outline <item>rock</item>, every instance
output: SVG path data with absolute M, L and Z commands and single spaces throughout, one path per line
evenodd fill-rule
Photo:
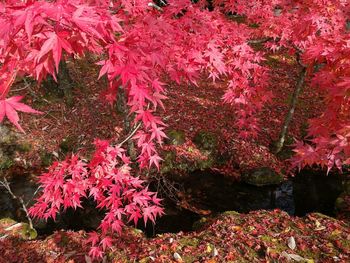
M 289 248 L 293 250 L 296 248 L 296 244 L 295 240 L 293 236 L 292 236 L 288 239 L 288 243 L 287 243 Z
M 173 255 L 174 259 L 178 262 L 183 262 L 182 258 L 176 251 Z
M 350 180 L 345 180 L 347 181 L 344 181 L 343 185 L 344 193 L 350 195 Z
M 170 130 L 167 134 L 168 137 L 167 142 L 168 143 L 174 145 L 180 145 L 184 143 L 185 141 L 185 135 L 184 131 L 180 130 Z
M 218 251 L 216 247 L 214 247 L 213 251 L 212 256 L 215 257 L 219 255 Z
M 11 219 L 11 220 L 4 221 L 4 219 L 1 220 L 0 225 L 8 225 L 5 229 L 4 227 L 5 232 L 13 236 L 18 236 L 26 240 L 32 240 L 36 238 L 38 234 L 37 235 L 37 231 L 33 228 L 30 227 L 28 223 L 21 223 L 23 222 L 18 223 L 15 221 Z
M 208 222 L 207 218 L 204 217 L 199 220 L 193 223 L 193 227 L 192 225 L 193 230 L 195 230 L 196 231 L 201 229 L 205 227 L 203 226 L 206 226 Z
M 14 131 L 13 133 L 10 129 L 3 125 L 0 125 L 0 170 L 5 170 L 11 167 L 14 162 L 15 153 L 17 149 L 18 145 L 18 136 Z
M 249 184 L 257 186 L 274 185 L 282 183 L 284 179 L 282 175 L 276 172 L 270 168 L 268 167 L 264 167 L 260 168 L 254 169 L 243 174 L 242 175 L 242 181 Z
M 335 208 L 337 212 L 340 212 L 346 209 L 348 205 L 346 201 L 345 200 L 345 196 L 346 195 L 342 194 L 336 199 L 335 204 Z
M 185 155 L 177 156 L 175 151 L 167 151 L 163 152 L 162 156 L 164 161 L 162 162 L 161 171 L 162 174 L 168 174 L 172 180 L 178 181 L 182 181 L 186 178 L 189 178 L 194 171 L 203 170 L 210 168 L 214 165 L 215 161 L 215 155 L 211 154 L 207 152 L 201 152 L 197 149 L 195 149 L 199 155 L 187 156 Z M 189 152 L 194 149 L 187 149 L 187 152 Z
M 16 145 L 17 143 L 18 137 L 16 133 L 11 131 L 10 129 L 3 125 L 0 125 L 0 144 L 3 145 Z
M 21 235 L 23 239 L 26 239 L 31 240 L 36 239 L 38 235 L 37 231 L 33 228 L 30 228 L 28 224 L 24 223 L 22 228 Z
M 305 262 L 312 262 L 314 261 L 309 259 L 299 256 L 301 255 L 294 254 L 290 254 L 284 251 L 281 253 L 281 257 L 285 258 L 288 261 Z
M 207 131 L 201 131 L 197 132 L 193 139 L 194 144 L 201 150 L 213 152 L 215 151 L 217 147 L 218 141 L 215 134 L 212 133 Z

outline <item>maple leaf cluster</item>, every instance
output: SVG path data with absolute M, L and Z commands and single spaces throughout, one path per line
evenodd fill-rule
M 350 119 L 349 96 L 348 90 L 350 85 L 349 70 L 349 50 L 350 36 L 347 28 L 350 11 L 349 2 L 340 0 L 332 1 L 311 0 L 305 1 L 298 1 L 276 0 L 272 1 L 256 0 L 252 1 L 238 0 L 214 0 L 214 5 L 225 12 L 237 13 L 245 16 L 248 23 L 258 25 L 259 29 L 255 31 L 255 38 L 267 38 L 265 46 L 272 50 L 284 49 L 292 55 L 300 55 L 303 66 L 307 68 L 307 83 L 310 83 L 307 88 L 314 89 L 323 94 L 325 107 L 324 113 L 320 116 L 310 120 L 308 134 L 309 142 L 297 141 L 295 151 L 296 155 L 292 159 L 292 164 L 301 168 L 307 165 L 318 164 L 328 168 L 328 173 L 333 166 L 341 170 L 344 164 L 350 164 L 349 155 L 350 151 L 349 130 Z
M 95 142 L 96 150 L 91 160 L 88 162 L 74 155 L 61 162 L 56 162 L 50 167 L 48 172 L 40 175 L 40 183 L 42 188 L 42 192 L 41 196 L 37 198 L 37 202 L 30 209 L 30 214 L 34 217 L 46 219 L 51 218 L 55 219 L 58 213 L 64 211 L 68 208 L 82 208 L 82 199 L 92 198 L 96 202 L 96 207 L 102 210 L 105 214 L 99 227 L 101 231 L 99 235 L 92 232 L 88 241 L 91 245 L 90 254 L 94 257 L 102 257 L 104 251 L 112 245 L 114 233 L 121 234 L 125 222 L 132 222 L 136 225 L 141 218 L 145 224 L 149 221 L 155 222 L 156 217 L 160 216 L 164 213 L 159 200 L 154 192 L 150 192 L 144 185 L 144 182 L 138 178 L 131 175 L 130 160 L 125 154 L 125 150 L 117 146 L 110 146 L 108 141 L 96 140 Z
M 0 123 L 6 118 L 21 130 L 17 111 L 39 114 L 41 113 L 20 102 L 21 96 L 8 97 L 16 77 L 30 76 L 40 82 L 49 75 L 56 77 L 61 61 L 82 57 L 87 52 L 94 53 L 102 60 L 98 63 L 101 67 L 99 77 L 106 76 L 109 85 L 104 93 L 106 103 L 115 103 L 119 88 L 124 89 L 130 113 L 135 117 L 133 122 L 141 127 L 133 137 L 139 150 L 137 160 L 140 168 L 155 166 L 159 168 L 160 157 L 157 150 L 166 136 L 164 130 L 166 125 L 156 114 L 166 98 L 166 90 L 172 87 L 163 83 L 165 79 L 198 87 L 197 81 L 205 77 L 214 82 L 220 79 L 226 80 L 227 86 L 223 101 L 232 105 L 234 113 L 237 117 L 235 125 L 240 131 L 243 138 L 257 137 L 259 130 L 257 114 L 272 97 L 267 90 L 269 83 L 268 70 L 263 65 L 264 53 L 253 49 L 248 42 L 255 38 L 268 38 L 264 46 L 273 50 L 284 48 L 293 55 L 300 54 L 303 65 L 307 68 L 309 88 L 320 90 L 325 93 L 325 111 L 323 115 L 310 121 L 309 135 L 312 139 L 311 144 L 298 143 L 294 163 L 300 167 L 312 163 L 341 168 L 342 164 L 349 164 L 349 84 L 349 35 L 345 28 L 350 11 L 348 1 L 338 0 L 333 1 L 321 0 L 293 1 L 285 0 L 214 0 L 211 12 L 206 7 L 206 1 L 174 0 L 165 1 L 161 7 L 144 0 L 89 0 L 23 1 L 7 0 L 0 3 Z M 33 214 L 45 218 L 54 217 L 61 207 L 79 207 L 81 198 L 91 195 L 101 206 L 111 211 L 101 224 L 102 231 L 106 236 L 107 230 L 119 231 L 121 223 L 113 225 L 112 220 L 127 215 L 130 221 L 146 215 L 146 219 L 153 221 L 159 210 L 140 209 L 149 201 L 147 189 L 141 190 L 142 182 L 129 176 L 127 187 L 128 200 L 140 194 L 140 199 L 131 202 L 137 206 L 128 206 L 127 210 L 113 210 L 124 185 L 112 176 L 129 175 L 128 161 L 121 149 L 104 144 L 97 146 L 96 156 L 88 163 L 75 156 L 52 166 L 47 174 L 40 177 L 44 190 L 42 199 L 31 210 Z M 247 22 L 239 23 L 228 18 L 227 14 L 243 14 Z M 95 248 L 92 253 L 100 255 L 95 237 L 92 243 Z M 125 165 L 118 169 L 114 168 L 119 157 Z M 101 245 L 106 247 L 110 244 L 108 237 Z M 250 25 L 258 25 L 257 29 Z M 151 201 L 157 203 L 157 199 Z
M 197 80 L 207 73 L 212 81 L 224 77 L 229 79 L 227 90 L 223 100 L 233 105 L 238 118 L 235 124 L 241 131 L 242 137 L 258 136 L 258 119 L 254 116 L 271 96 L 265 89 L 268 83 L 267 70 L 260 63 L 263 59 L 263 54 L 252 49 L 247 43 L 251 35 L 251 29 L 246 25 L 229 22 L 221 11 L 210 12 L 202 7 L 201 3 L 195 4 L 188 0 L 171 1 L 160 11 L 149 5 L 148 1 L 87 1 L 79 0 L 69 1 L 60 0 L 56 1 L 6 1 L 0 5 L 2 12 L 0 16 L 0 24 L 5 26 L 0 30 L 0 60 L 2 64 L 0 69 L 1 121 L 5 116 L 23 132 L 18 122 L 17 111 L 41 113 L 28 107 L 12 107 L 6 98 L 15 76 L 28 75 L 40 81 L 49 74 L 56 78 L 60 61 L 70 57 L 77 58 L 83 56 L 88 51 L 106 58 L 97 63 L 101 66 L 99 78 L 106 74 L 109 83 L 108 88 L 104 93 L 106 102 L 113 104 L 116 100 L 118 88 L 121 87 L 126 91 L 130 112 L 135 114 L 135 122 L 140 122 L 143 126 L 134 137 L 140 150 L 138 160 L 141 168 L 154 165 L 158 168 L 160 159 L 157 150 L 157 145 L 161 145 L 166 136 L 164 132 L 165 125 L 156 114 L 159 107 L 164 108 L 162 100 L 166 99 L 165 84 L 159 80 L 165 75 L 175 82 L 186 82 L 191 85 L 197 85 Z

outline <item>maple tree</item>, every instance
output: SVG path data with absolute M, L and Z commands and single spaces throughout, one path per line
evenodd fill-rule
M 349 72 L 349 35 L 346 31 L 346 22 L 350 10 L 346 1 L 330 1 L 318 0 L 298 1 L 276 0 L 272 1 L 256 0 L 252 1 L 240 0 L 191 1 L 187 0 L 168 1 L 130 0 L 93 0 L 21 1 L 8 0 L 0 2 L 0 123 L 5 117 L 22 131 L 17 111 L 39 114 L 41 113 L 20 102 L 22 96 L 12 95 L 11 87 L 16 77 L 30 76 L 40 82 L 50 74 L 56 79 L 60 63 L 68 59 L 77 59 L 89 52 L 101 57 L 99 78 L 107 77 L 109 87 L 103 92 L 106 103 L 115 103 L 120 87 L 125 91 L 130 114 L 134 115 L 134 124 L 139 128 L 132 137 L 138 147 L 137 161 L 141 169 L 153 166 L 159 168 L 160 157 L 157 150 L 166 137 L 164 130 L 166 125 L 157 114 L 166 98 L 167 81 L 183 82 L 196 86 L 199 79 L 207 77 L 214 82 L 221 78 L 227 80 L 227 88 L 222 101 L 231 104 L 237 118 L 236 125 L 244 139 L 258 136 L 259 126 L 257 114 L 273 96 L 267 89 L 269 82 L 268 70 L 263 64 L 265 52 L 254 50 L 249 43 L 253 39 L 266 38 L 265 47 L 271 50 L 284 49 L 294 55 L 299 54 L 307 72 L 309 87 L 324 92 L 325 111 L 323 115 L 310 121 L 309 135 L 312 139 L 311 144 L 297 143 L 294 164 L 301 166 L 314 163 L 325 165 L 330 169 L 335 165 L 340 169 L 342 164 L 350 164 L 348 87 L 350 83 Z M 90 239 L 93 247 L 90 254 L 101 257 L 101 251 L 111 244 L 109 232 L 120 232 L 123 225 L 121 218 L 136 222 L 141 218 L 152 221 L 162 213 L 158 199 L 143 186 L 142 182 L 130 175 L 129 160 L 119 146 L 110 146 L 105 142 L 98 141 L 95 155 L 89 163 L 75 155 L 60 163 L 55 163 L 41 178 L 43 193 L 38 202 L 31 210 L 32 215 L 45 218 L 54 217 L 61 208 L 81 206 L 81 198 L 92 196 L 99 206 L 109 211 L 101 224 L 102 238 L 93 235 Z M 228 18 L 227 14 L 239 14 L 245 16 L 247 22 L 239 23 Z M 315 65 L 323 65 L 315 73 Z

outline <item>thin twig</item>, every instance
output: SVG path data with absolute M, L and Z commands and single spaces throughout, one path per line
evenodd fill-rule
M 121 146 L 131 138 L 137 131 L 141 126 L 141 123 L 138 123 L 138 124 L 135 128 L 122 142 L 118 144 L 119 148 Z
M 35 191 L 32 196 L 25 205 L 28 206 L 29 204 L 33 199 L 39 191 L 41 188 L 39 185 Z
M 275 40 L 271 37 L 267 37 L 259 39 L 254 39 L 248 40 L 248 44 L 261 44 L 266 43 L 270 41 Z M 276 38 L 275 42 L 277 40 Z
M 29 224 L 30 229 L 33 229 L 33 223 L 28 211 L 26 205 L 21 197 L 16 196 L 12 191 L 12 190 L 9 183 L 5 177 L 2 182 L 1 180 L 0 183 L 5 189 L 6 189 L 13 199 L 18 200 L 20 202 L 25 213 Z

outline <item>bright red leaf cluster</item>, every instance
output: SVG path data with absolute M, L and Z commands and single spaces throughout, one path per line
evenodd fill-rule
M 89 0 L 23 1 L 7 0 L 0 3 L 0 122 L 6 117 L 21 130 L 17 111 L 40 113 L 20 102 L 21 96 L 8 97 L 16 77 L 29 76 L 39 81 L 43 80 L 48 74 L 56 77 L 61 61 L 82 57 L 87 52 L 96 54 L 101 60 L 99 77 L 105 76 L 108 80 L 108 87 L 104 94 L 106 102 L 114 103 L 120 86 L 124 89 L 130 111 L 140 128 L 133 138 L 139 149 L 138 162 L 140 167 L 159 166 L 160 157 L 156 151 L 166 136 L 164 132 L 165 124 L 157 115 L 158 108 L 163 108 L 163 101 L 166 97 L 166 89 L 171 89 L 171 83 L 166 87 L 164 79 L 196 85 L 199 79 L 207 77 L 214 82 L 220 78 L 227 80 L 227 90 L 222 100 L 232 105 L 237 118 L 234 125 L 240 129 L 242 138 L 257 137 L 259 130 L 257 113 L 272 96 L 266 89 L 269 84 L 268 71 L 263 65 L 264 53 L 253 49 L 249 43 L 253 39 L 259 38 L 266 39 L 265 47 L 275 50 L 284 48 L 292 55 L 299 54 L 303 65 L 307 68 L 307 88 L 319 90 L 324 93 L 325 110 L 323 115 L 310 121 L 309 133 L 311 144 L 297 143 L 295 164 L 301 166 L 314 163 L 325 165 L 330 169 L 335 165 L 339 168 L 344 164 L 349 164 L 349 84 L 349 59 L 350 35 L 346 27 L 350 11 L 349 2 L 342 0 L 308 0 L 304 1 L 278 0 L 213 0 L 213 11 L 207 10 L 207 1 L 173 0 L 164 1 L 160 7 L 148 0 Z M 105 236 L 108 230 L 119 231 L 121 223 L 116 223 L 125 214 L 130 221 L 142 216 L 152 221 L 162 212 L 156 207 L 145 209 L 152 201 L 156 205 L 158 201 L 143 188 L 139 180 L 129 176 L 128 160 L 119 148 L 108 146 L 103 143 L 98 145 L 97 153 L 89 163 L 74 157 L 51 167 L 49 173 L 40 177 L 45 190 L 39 202 L 32 210 L 33 214 L 45 218 L 54 216 L 61 207 L 76 207 L 80 205 L 80 199 L 90 194 L 102 207 L 111 211 L 100 226 Z M 135 206 L 115 211 L 121 194 L 120 189 L 130 194 L 124 197 Z M 246 18 L 245 23 L 238 23 L 228 17 L 233 14 L 240 14 Z M 128 183 L 123 185 L 118 181 L 122 175 L 128 178 Z M 117 169 L 118 157 L 122 159 L 123 166 Z M 105 239 L 100 245 L 109 246 L 109 239 Z M 95 248 L 92 255 L 99 255 L 101 251 Z M 92 239 L 93 246 L 97 247 L 97 241 Z
M 40 175 L 40 183 L 43 189 L 41 196 L 37 199 L 37 203 L 30 209 L 30 214 L 35 217 L 46 219 L 51 218 L 55 219 L 57 214 L 69 208 L 81 208 L 83 199 L 91 198 L 96 202 L 96 207 L 105 212 L 105 216 L 100 225 L 101 236 L 93 232 L 88 240 L 92 245 L 90 253 L 93 257 L 98 257 L 102 256 L 102 251 L 111 246 L 113 233 L 121 233 L 125 222 L 132 222 L 136 225 L 141 218 L 145 224 L 149 221 L 155 222 L 156 217 L 163 215 L 163 210 L 160 206 L 160 200 L 154 192 L 150 192 L 144 185 L 144 182 L 138 178 L 131 175 L 130 160 L 125 154 L 123 149 L 117 146 L 111 147 L 108 142 L 98 140 L 95 142 L 96 150 L 90 162 L 81 159 L 77 156 L 73 156 L 61 162 L 55 162 L 50 168 L 48 172 Z
M 142 122 L 142 128 L 136 136 L 140 149 L 139 162 L 141 167 L 158 164 L 160 159 L 156 147 L 165 137 L 163 131 L 165 124 L 155 115 L 158 108 L 166 97 L 165 85 L 159 80 L 165 75 L 177 82 L 183 81 L 196 85 L 198 79 L 203 77 L 202 73 L 209 73 L 209 77 L 214 81 L 220 77 L 229 78 L 229 84 L 224 100 L 234 105 L 239 118 L 235 125 L 241 129 L 243 137 L 256 136 L 258 131 L 257 119 L 254 115 L 271 96 L 263 90 L 267 84 L 267 70 L 260 63 L 263 59 L 263 54 L 252 49 L 247 43 L 251 35 L 251 29 L 246 25 L 228 21 L 220 11 L 211 12 L 188 0 L 172 1 L 160 9 L 155 8 L 146 1 L 67 1 L 25 1 L 21 3 L 14 1 L 7 1 L 0 6 L 3 12 L 0 18 L 0 25 L 4 25 L 1 31 L 0 54 L 2 82 L 6 84 L 17 75 L 29 75 L 40 81 L 48 74 L 56 75 L 60 61 L 69 57 L 77 58 L 87 52 L 92 52 L 106 57 L 98 64 L 102 65 L 100 76 L 106 75 L 109 81 L 109 87 L 106 93 L 106 101 L 113 103 L 120 85 L 126 90 L 131 113 L 135 113 L 135 122 Z M 10 91 L 10 84 L 1 87 L 2 101 Z M 9 116 L 10 121 L 14 120 Z
M 265 44 L 268 48 L 275 50 L 283 48 L 292 55 L 299 53 L 303 64 L 308 70 L 307 82 L 311 83 L 307 88 L 318 90 L 325 94 L 324 102 L 325 106 L 324 113 L 319 117 L 309 121 L 309 134 L 310 143 L 306 144 L 299 141 L 296 145 L 296 155 L 293 159 L 293 164 L 302 167 L 306 165 L 319 164 L 328 168 L 328 172 L 334 166 L 341 170 L 343 164 L 349 164 L 350 143 L 349 138 L 349 126 L 350 122 L 349 107 L 349 50 L 350 36 L 348 26 L 350 10 L 350 4 L 346 1 L 339 0 L 333 1 L 316 0 L 300 1 L 279 0 L 271 1 L 258 0 L 250 1 L 240 0 L 236 1 L 224 0 L 214 0 L 216 7 L 226 12 L 238 13 L 246 16 L 247 22 L 259 26 L 254 37 L 270 39 Z

